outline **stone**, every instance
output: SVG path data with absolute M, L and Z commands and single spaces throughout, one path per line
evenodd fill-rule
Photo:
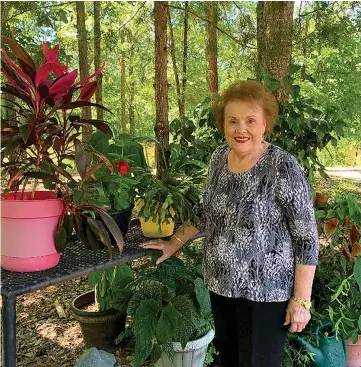
M 109 353 L 102 350 L 98 350 L 97 348 L 93 347 L 88 349 L 82 354 L 82 355 L 75 366 L 76 367 L 114 367 L 116 362 L 115 356 L 114 355 Z

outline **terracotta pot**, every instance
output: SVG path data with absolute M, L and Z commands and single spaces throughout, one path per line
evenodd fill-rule
M 329 199 L 329 196 L 324 194 L 316 193 L 315 203 L 315 207 L 318 208 L 324 208 L 326 206 Z
M 353 344 L 351 339 L 347 340 L 348 349 L 347 362 L 347 367 L 361 367 L 361 335 L 359 335 L 356 344 Z
M 43 270 L 51 268 L 57 265 L 60 259 L 60 255 L 55 248 L 55 234 L 58 223 L 64 209 L 64 205 L 62 199 L 54 199 L 54 193 L 47 191 L 37 191 L 33 200 L 31 198 L 31 192 L 24 193 L 24 200 L 19 200 L 21 193 L 9 193 L 1 202 L 1 265 L 4 269 L 17 272 L 31 272 Z

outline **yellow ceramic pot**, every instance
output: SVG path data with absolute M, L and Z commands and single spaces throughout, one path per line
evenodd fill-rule
M 165 215 L 166 211 L 162 208 L 161 215 L 161 223 L 159 227 L 159 218 L 150 218 L 149 220 L 145 220 L 143 217 L 139 217 L 141 225 L 141 228 L 145 237 L 158 238 L 163 237 L 167 237 L 172 235 L 174 231 L 174 221 L 170 218 L 168 219 L 169 223 L 167 224 L 165 221 Z M 136 208 L 138 212 L 141 210 L 144 205 L 144 201 L 139 199 L 136 203 Z M 175 213 L 171 208 L 170 212 L 174 217 Z

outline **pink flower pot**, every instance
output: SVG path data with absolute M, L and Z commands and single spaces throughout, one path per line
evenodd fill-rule
M 351 339 L 347 340 L 348 349 L 347 362 L 347 367 L 361 367 L 361 335 L 359 335 L 356 344 L 353 344 Z
M 31 192 L 24 193 L 24 200 L 19 200 L 21 193 L 9 193 L 1 202 L 1 266 L 7 270 L 19 272 L 30 272 L 43 270 L 51 268 L 55 266 L 59 263 L 60 257 L 55 248 L 55 234 L 58 222 L 63 211 L 64 205 L 62 199 L 54 199 L 54 193 L 47 191 L 36 191 L 34 200 L 31 200 Z

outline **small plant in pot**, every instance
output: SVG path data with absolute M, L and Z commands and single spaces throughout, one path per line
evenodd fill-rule
M 136 273 L 134 280 L 125 287 L 129 294 L 123 293 L 123 299 L 114 307 L 122 309 L 126 308 L 131 321 L 125 332 L 120 335 L 118 341 L 133 334 L 135 338 L 135 354 L 134 367 L 140 367 L 149 358 L 159 367 L 169 367 L 173 365 L 185 367 L 202 367 L 208 347 L 214 336 L 213 323 L 210 304 L 209 293 L 203 283 L 200 263 L 191 267 L 187 266 L 193 259 L 186 260 L 184 255 L 180 258 L 172 257 L 155 268 L 155 262 L 160 253 L 153 252 L 153 259 L 147 268 Z M 193 361 L 191 365 L 185 361 Z
M 89 102 L 96 89 L 96 81 L 90 81 L 102 71 L 103 66 L 93 74 L 76 83 L 77 69 L 68 73 L 68 68 L 57 59 L 59 45 L 52 50 L 43 42 L 44 59 L 38 67 L 24 48 L 13 40 L 5 39 L 16 61 L 12 60 L 3 48 L 2 53 L 2 72 L 9 82 L 1 88 L 6 95 L 14 97 L 5 101 L 12 114 L 6 119 L 2 119 L 2 149 L 1 153 L 2 173 L 7 179 L 7 187 L 2 196 L 2 268 L 14 271 L 33 271 L 44 270 L 57 265 L 67 239 L 73 228 L 78 232 L 84 222 L 87 228 L 92 220 L 84 221 L 85 216 L 90 216 L 97 210 L 100 214 L 103 222 L 92 225 L 95 234 L 104 244 L 108 241 L 103 235 L 103 226 L 110 227 L 117 239 L 117 243 L 122 247 L 122 237 L 113 220 L 96 202 L 94 206 L 79 196 L 79 188 L 89 185 L 96 186 L 94 173 L 105 164 L 112 173 L 113 169 L 108 159 L 80 139 L 81 129 L 93 126 L 107 134 L 113 134 L 106 121 L 84 119 L 74 111 L 81 107 L 91 106 L 108 111 L 105 107 Z M 74 161 L 81 179 L 77 182 L 72 176 Z M 40 182 L 44 184 L 46 190 L 36 191 Z M 24 191 L 29 183 L 33 183 L 31 192 Z M 94 165 L 89 164 L 88 160 L 93 160 Z
M 110 136 L 99 131 L 92 135 L 89 142 L 97 151 L 105 155 L 113 165 L 115 174 L 107 177 L 102 177 L 102 185 L 105 195 L 109 202 L 109 213 L 117 223 L 124 237 L 126 235 L 134 204 L 136 192 L 136 188 L 139 183 L 136 178 L 143 172 L 146 167 L 145 158 L 142 147 L 138 142 L 144 138 L 133 138 L 129 135 L 125 134 L 118 135 L 111 140 Z M 105 167 L 94 173 L 97 178 L 103 176 L 106 169 Z
M 178 221 L 184 223 L 191 219 L 194 206 L 198 201 L 205 181 L 206 173 L 206 166 L 202 162 L 189 159 L 185 156 L 181 154 L 181 146 L 178 144 L 173 144 L 168 165 L 162 177 L 157 177 L 148 169 L 144 174 L 139 177 L 138 194 L 138 198 L 136 205 L 143 232 L 146 237 L 166 237 L 172 234 L 174 229 L 174 222 Z M 190 167 L 197 168 L 192 174 L 186 174 L 185 169 Z
M 73 300 L 71 308 L 77 321 L 79 322 L 86 348 L 96 347 L 97 349 L 108 350 L 113 350 L 117 348 L 114 342 L 118 335 L 125 331 L 126 315 L 125 310 L 114 309 L 114 305 L 121 303 L 121 298 L 130 293 L 124 288 L 135 279 L 134 278 L 131 268 L 123 263 L 112 268 L 95 272 L 89 275 L 88 280 L 89 286 L 95 289 L 79 296 Z

